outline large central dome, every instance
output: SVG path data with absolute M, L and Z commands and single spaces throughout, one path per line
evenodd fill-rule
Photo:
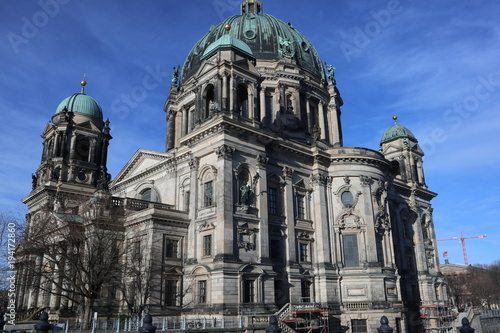
M 213 43 L 226 34 L 230 35 L 248 45 L 254 57 L 258 60 L 274 60 L 285 59 L 293 61 L 300 67 L 323 79 L 324 71 L 321 60 L 313 46 L 308 40 L 289 23 L 288 24 L 270 15 L 260 13 L 260 2 L 250 0 L 243 3 L 242 14 L 230 17 L 211 29 L 191 50 L 184 64 L 181 79 L 183 83 L 197 72 L 200 67 L 205 50 Z M 231 28 L 227 32 L 227 27 Z

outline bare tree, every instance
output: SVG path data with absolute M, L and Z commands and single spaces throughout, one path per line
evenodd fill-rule
M 42 305 L 47 306 L 73 310 L 80 319 L 83 327 L 87 327 L 90 321 L 91 315 L 96 307 L 100 306 L 99 301 L 103 293 L 117 288 L 120 284 L 123 272 L 124 260 L 123 235 L 123 228 L 119 215 L 112 206 L 110 197 L 105 200 L 91 202 L 77 215 L 46 211 L 44 219 L 40 219 L 30 225 L 26 234 L 26 239 L 17 256 L 21 258 L 25 276 L 19 281 L 25 281 L 30 289 L 35 289 L 34 296 L 43 293 L 49 296 L 49 301 L 42 301 Z

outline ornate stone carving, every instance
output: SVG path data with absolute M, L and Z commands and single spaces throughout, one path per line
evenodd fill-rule
M 199 158 L 194 156 L 191 156 L 189 162 L 188 162 L 190 169 L 194 169 L 198 167 L 199 165 Z
M 293 174 L 294 170 L 286 166 L 282 168 L 283 176 L 287 179 L 291 179 Z
M 257 165 L 262 168 L 265 168 L 269 160 L 269 158 L 264 155 L 258 155 L 256 161 L 257 159 Z
M 318 173 L 310 176 L 310 182 L 314 185 L 326 185 L 327 181 L 327 176 L 326 176 L 323 174 Z
M 370 185 L 372 181 L 371 177 L 362 175 L 360 177 L 359 175 L 360 182 L 362 186 L 368 186 Z
M 215 153 L 216 153 L 218 158 L 221 159 L 221 158 L 226 159 L 231 159 L 233 154 L 235 150 L 235 148 L 233 148 L 224 144 L 214 149 Z
M 214 224 L 210 222 L 205 221 L 199 225 L 198 230 L 199 231 L 201 232 L 202 231 L 210 230 L 215 228 Z
M 255 250 L 255 242 L 256 234 L 258 230 L 257 229 L 249 228 L 248 224 L 246 223 L 238 227 L 237 234 L 238 240 L 238 248 L 245 249 L 243 250 L 248 251 Z
M 346 175 L 343 179 L 346 185 L 349 185 L 350 184 L 350 180 L 349 176 Z

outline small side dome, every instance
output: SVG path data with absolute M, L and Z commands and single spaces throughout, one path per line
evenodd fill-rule
M 65 107 L 69 111 L 87 115 L 102 120 L 103 116 L 102 110 L 100 106 L 95 99 L 83 93 L 76 93 L 64 99 L 58 106 L 56 110 L 55 114 L 61 113 Z
M 240 51 L 248 55 L 253 57 L 253 52 L 247 44 L 240 40 L 228 34 L 221 37 L 206 48 L 201 58 L 203 60 L 209 57 L 213 54 L 219 49 L 228 48 L 232 48 Z
M 400 138 L 407 138 L 417 142 L 417 140 L 414 135 L 410 130 L 405 127 L 398 124 L 395 124 L 385 131 L 385 132 L 382 137 L 380 144 L 382 144 Z

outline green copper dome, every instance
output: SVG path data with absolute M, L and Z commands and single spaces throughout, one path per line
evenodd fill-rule
M 231 16 L 213 28 L 194 45 L 187 58 L 182 69 L 181 82 L 185 82 L 198 71 L 208 50 L 213 50 L 222 37 L 226 35 L 233 36 L 233 41 L 242 42 L 235 46 L 249 48 L 255 59 L 270 60 L 288 59 L 296 62 L 298 66 L 310 72 L 320 78 L 324 78 L 324 70 L 322 62 L 313 45 L 289 23 L 288 24 L 270 15 L 257 13 L 260 10 L 247 8 L 247 12 L 240 15 Z M 242 4 L 249 6 L 253 5 L 252 0 Z
M 395 124 L 385 131 L 385 132 L 382 137 L 380 144 L 381 144 L 400 138 L 407 138 L 412 140 L 417 141 L 417 140 L 414 135 L 410 130 L 405 127 L 398 124 Z
M 69 111 L 75 112 L 91 116 L 101 120 L 103 119 L 102 109 L 95 99 L 83 93 L 78 93 L 70 96 L 64 99 L 59 105 L 56 110 L 55 114 L 61 113 L 65 107 Z

